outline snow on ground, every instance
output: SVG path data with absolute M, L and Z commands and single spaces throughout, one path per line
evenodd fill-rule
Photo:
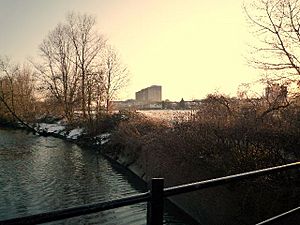
M 163 120 L 171 122 L 178 121 L 185 121 L 191 118 L 195 115 L 196 111 L 194 110 L 138 110 L 137 112 L 141 113 L 147 117 L 156 119 Z
M 84 132 L 84 128 L 74 128 L 76 129 L 72 129 L 67 136 L 68 139 L 72 139 L 74 140 L 78 139 L 78 137 L 82 136 L 83 132 Z
M 36 124 L 36 129 L 41 132 L 45 132 L 50 133 L 59 134 L 66 137 L 66 138 L 75 140 L 79 138 L 83 134 L 84 130 L 83 128 L 77 128 L 73 129 L 68 132 L 66 129 L 66 126 L 62 125 L 61 124 L 61 123 L 50 124 L 46 123 L 40 123 Z
M 51 134 L 58 134 L 63 137 L 68 138 L 66 139 L 76 140 L 81 137 L 84 133 L 85 132 L 84 128 L 79 127 L 71 130 L 67 130 L 65 125 L 62 125 L 66 123 L 64 122 L 59 121 L 56 123 L 42 123 L 32 124 L 32 126 L 34 126 L 37 131 L 41 132 L 45 132 Z M 96 145 L 103 145 L 109 142 L 110 140 L 111 134 L 109 133 L 104 133 L 99 135 L 98 135 L 93 138 Z
M 60 134 L 60 135 L 65 137 L 68 139 L 76 140 L 81 137 L 84 133 L 84 128 L 77 128 L 70 130 L 71 131 L 66 130 L 66 126 L 60 124 L 62 123 L 59 122 L 54 124 L 42 123 L 35 124 L 35 128 L 40 132 L 44 132 L 51 133 Z M 104 133 L 94 137 L 95 143 L 97 145 L 103 145 L 109 142 L 111 134 L 109 133 Z
M 105 139 L 109 138 L 111 135 L 110 133 L 104 133 L 102 134 L 101 134 L 97 136 L 96 137 L 96 138 Z
M 195 115 L 196 111 L 194 110 L 138 110 L 137 112 L 142 114 L 150 118 L 152 118 L 166 121 L 171 123 L 181 121 L 185 121 L 191 118 Z M 70 130 L 71 131 L 66 130 L 66 126 L 62 125 L 65 123 L 59 122 L 53 124 L 43 123 L 36 124 L 35 127 L 38 131 L 43 132 L 43 131 L 49 133 L 59 134 L 67 138 L 67 139 L 76 140 L 81 137 L 84 133 L 84 128 L 77 128 Z M 103 145 L 109 142 L 110 140 L 111 134 L 109 133 L 104 133 L 94 137 L 95 144 L 98 145 Z
M 98 135 L 93 138 L 96 140 L 96 144 L 99 145 L 99 144 L 103 145 L 109 142 L 110 140 L 110 138 L 111 134 L 109 133 L 105 133 Z
M 50 133 L 56 133 L 56 134 L 60 133 L 65 130 L 65 126 L 57 124 L 50 124 L 44 123 L 40 123 L 37 125 L 37 129 L 40 131 L 44 131 Z

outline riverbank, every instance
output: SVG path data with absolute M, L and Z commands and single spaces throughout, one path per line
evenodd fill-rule
M 1 185 L 0 192 L 0 221 L 13 218 L 83 205 L 90 204 L 112 200 L 136 194 L 146 191 L 146 187 L 142 180 L 119 164 L 114 161 L 108 160 L 100 154 L 89 148 L 82 148 L 75 144 L 57 138 L 37 136 L 25 131 L 0 127 L 0 181 Z M 51 223 L 52 224 L 87 224 L 94 225 L 99 224 L 108 225 L 125 225 L 129 224 L 142 225 L 146 225 L 146 204 L 142 203 L 84 216 Z M 168 225 L 180 224 L 185 225 L 196 225 L 167 203 L 165 210 L 165 220 Z
M 124 157 L 124 161 L 117 160 L 110 155 L 105 153 L 103 150 L 104 146 L 110 142 L 109 138 L 111 134 L 106 133 L 90 138 L 85 137 L 86 133 L 83 128 L 79 128 L 69 129 L 64 125 L 60 123 L 50 124 L 45 123 L 35 124 L 34 128 L 38 131 L 44 136 L 49 136 L 61 139 L 78 145 L 85 149 L 89 149 L 93 148 L 96 151 L 101 154 L 102 157 L 109 161 L 116 166 L 119 170 L 123 170 L 128 171 L 125 173 L 130 173 L 135 176 L 146 184 L 145 180 L 141 178 L 137 172 L 138 171 L 133 169 L 133 163 L 129 166 Z M 193 220 L 190 216 L 183 211 L 178 211 L 179 208 L 175 207 L 171 202 L 166 202 L 167 209 L 174 211 L 182 217 L 183 221 L 189 221 L 188 224 L 192 225 L 199 224 Z M 15 129 L 26 130 L 32 133 L 31 130 L 27 130 L 27 129 L 17 124 L 10 124 L 7 128 L 15 130 Z M 173 216 L 167 220 L 173 221 Z
M 297 161 L 297 156 L 292 151 L 288 151 L 292 146 L 287 147 L 282 138 L 288 135 L 290 142 L 297 140 L 297 134 L 289 133 L 283 130 L 269 129 L 254 126 L 242 127 L 233 121 L 230 125 L 218 123 L 218 127 L 212 122 L 192 121 L 183 122 L 172 125 L 133 114 L 126 122 L 120 124 L 112 136 L 109 144 L 104 149 L 105 153 L 134 172 L 148 182 L 151 177 L 165 177 L 165 186 L 171 186 L 214 178 Z M 297 176 L 281 174 L 214 188 L 176 197 L 171 200 L 175 202 L 200 223 L 205 224 L 254 224 L 289 209 L 297 206 L 297 201 L 300 192 L 297 183 Z M 267 202 L 273 208 L 265 207 Z
M 109 141 L 110 133 L 105 133 L 94 136 L 86 136 L 86 129 L 82 127 L 76 126 L 78 127 L 72 127 L 68 126 L 68 124 L 63 121 L 59 121 L 55 122 L 49 123 L 42 122 L 38 123 L 31 123 L 27 124 L 31 127 L 31 130 L 19 123 L 0 123 L 0 126 L 9 128 L 14 129 L 19 129 L 28 131 L 41 136 L 50 136 L 62 139 L 79 145 L 80 146 L 90 147 L 97 148 L 98 145 L 99 149 L 101 146 Z
M 39 123 L 29 124 L 37 131 L 38 135 L 46 136 L 50 136 L 62 139 L 76 144 L 82 147 L 87 148 L 92 148 L 96 151 L 101 154 L 107 159 L 122 166 L 124 169 L 128 170 L 145 182 L 147 184 L 151 180 L 151 175 L 146 173 L 150 171 L 144 171 L 143 166 L 139 164 L 139 162 L 135 160 L 124 152 L 117 146 L 113 143 L 111 143 L 111 133 L 105 133 L 94 136 L 87 135 L 87 133 L 85 129 L 81 127 L 71 128 L 66 124 L 60 121 L 56 121 L 55 123 Z M 187 198 L 183 198 L 185 203 L 184 205 L 182 200 L 177 201 L 177 198 L 172 198 L 171 201 L 191 218 L 195 219 L 199 222 L 195 216 L 185 209 L 191 204 L 190 200 L 184 200 Z M 10 124 L 9 126 L 10 128 L 27 130 L 27 131 L 32 132 L 32 130 L 28 130 L 27 127 L 21 126 L 17 124 Z M 127 118 L 124 115 L 119 117 L 125 119 Z M 112 152 L 112 148 L 114 149 Z M 114 153 L 119 152 L 116 154 Z
M 99 129 L 95 132 L 91 132 L 80 127 L 69 127 L 62 129 L 63 124 L 49 125 L 38 125 L 41 132 L 51 134 L 68 140 L 83 146 L 91 147 L 126 167 L 147 182 L 152 177 L 164 177 L 166 186 L 171 186 L 219 177 L 236 173 L 249 171 L 275 165 L 283 164 L 289 160 L 295 160 L 295 155 L 290 159 L 291 154 L 282 154 L 282 136 L 288 134 L 281 131 L 281 136 L 278 136 L 278 130 L 267 130 L 262 127 L 251 131 L 251 127 L 243 130 L 233 123 L 229 126 L 223 127 L 219 124 L 217 128 L 213 123 L 204 123 L 200 121 L 184 122 L 173 125 L 146 118 L 138 114 L 120 115 L 120 119 L 110 130 L 106 129 L 104 133 L 98 133 L 104 129 Z M 286 209 L 293 208 L 297 201 L 299 194 L 299 185 L 289 176 L 271 176 L 252 181 L 221 187 L 171 198 L 174 202 L 200 223 L 204 224 L 254 224 L 267 218 L 280 213 Z M 290 134 L 289 141 L 296 140 L 297 136 Z M 272 205 L 272 210 L 265 206 L 266 202 Z

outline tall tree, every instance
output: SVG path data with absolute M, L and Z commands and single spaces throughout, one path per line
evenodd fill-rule
M 68 35 L 73 45 L 76 58 L 76 63 L 78 66 L 81 81 L 80 85 L 81 93 L 81 109 L 83 113 L 84 118 L 86 118 L 86 112 L 87 98 L 86 94 L 89 87 L 87 86 L 88 80 L 91 81 L 90 77 L 88 76 L 96 74 L 92 72 L 96 66 L 100 63 L 100 55 L 104 46 L 105 42 L 104 38 L 98 34 L 95 28 L 96 23 L 94 17 L 89 15 L 83 14 L 72 13 L 67 16 Z
M 110 103 L 113 98 L 118 94 L 118 91 L 127 85 L 128 81 L 128 71 L 127 67 L 123 64 L 122 63 L 120 57 L 116 51 L 116 50 L 111 47 L 112 46 L 107 46 L 106 49 L 104 56 L 103 62 L 104 78 L 105 100 L 105 104 L 106 110 L 108 112 L 110 108 Z
M 108 46 L 105 39 L 97 32 L 96 27 L 95 18 L 85 14 L 72 13 L 67 16 L 66 23 L 58 24 L 55 29 L 51 31 L 40 46 L 40 50 L 43 62 L 35 67 L 38 69 L 42 84 L 58 101 L 64 107 L 64 113 L 68 120 L 72 120 L 75 109 L 79 103 L 84 119 L 92 120 L 92 111 L 96 110 L 99 111 L 103 104 L 108 110 L 110 101 L 116 94 L 119 89 L 124 86 L 127 81 L 127 69 L 121 62 L 119 57 L 115 50 Z
M 33 81 L 31 78 L 33 74 L 32 70 L 23 66 L 23 68 L 17 65 L 12 64 L 10 60 L 6 57 L 0 57 L 0 98 L 1 112 L 2 116 L 6 113 L 14 120 L 19 122 L 29 129 L 34 131 L 34 129 L 28 125 L 25 121 L 26 120 L 28 121 L 32 115 L 35 98 L 34 97 L 34 86 Z
M 68 120 L 72 120 L 73 117 L 74 105 L 77 99 L 77 90 L 79 82 L 79 67 L 77 63 L 77 57 L 74 50 L 73 45 L 67 34 L 68 28 L 67 26 L 62 24 L 58 24 L 55 29 L 51 31 L 48 35 L 43 41 L 39 48 L 41 55 L 42 63 L 36 66 L 39 72 L 41 84 L 41 88 L 42 87 L 58 100 L 59 103 L 63 106 L 65 115 Z

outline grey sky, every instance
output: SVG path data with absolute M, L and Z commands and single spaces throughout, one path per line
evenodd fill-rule
M 241 5 L 241 0 L 109 0 L 0 0 L 0 55 L 6 55 L 11 56 L 13 60 L 22 63 L 26 58 L 38 56 L 38 46 L 46 36 L 59 22 L 63 22 L 67 13 L 71 11 L 95 15 L 97 22 L 97 28 L 120 53 L 124 63 L 128 66 L 131 77 L 130 85 L 121 98 L 133 98 L 136 90 L 155 84 L 163 85 L 163 98 L 174 100 L 200 98 L 217 90 L 235 95 L 237 86 L 241 83 L 250 81 L 255 73 L 246 66 L 243 56 L 245 52 L 245 40 L 250 36 L 244 21 L 244 17 Z
M 21 61 L 25 58 L 34 54 L 36 54 L 38 46 L 49 31 L 55 27 L 55 25 L 64 20 L 66 13 L 72 11 L 90 11 L 96 1 L 90 1 L 88 5 L 84 4 L 85 1 L 79 0 L 63 0 L 65 1 L 57 0 L 0 0 L 0 26 L 1 30 L 0 39 L 0 54 L 12 56 L 17 60 Z M 106 1 L 102 1 L 104 7 Z

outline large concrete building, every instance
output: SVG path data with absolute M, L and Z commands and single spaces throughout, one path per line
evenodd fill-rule
M 162 100 L 162 86 L 156 85 L 152 85 L 152 86 L 145 88 L 137 92 L 136 93 L 136 101 L 142 103 L 146 103 L 161 102 Z

